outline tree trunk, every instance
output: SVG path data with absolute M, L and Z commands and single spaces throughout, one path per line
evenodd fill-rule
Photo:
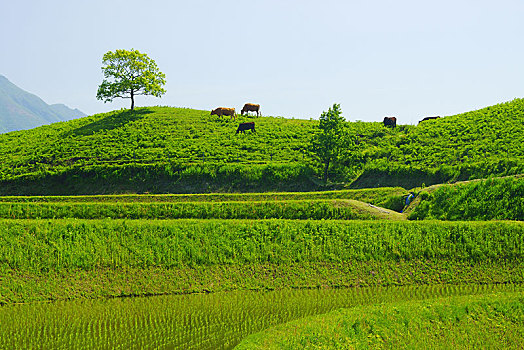
M 330 161 L 330 159 L 328 159 L 325 164 L 324 175 L 324 180 L 325 184 L 327 184 L 328 176 L 328 172 Z
M 132 88 L 131 91 L 131 110 L 134 110 L 134 92 Z

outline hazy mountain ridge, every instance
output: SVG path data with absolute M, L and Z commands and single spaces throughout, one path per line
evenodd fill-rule
M 65 121 L 86 116 L 86 114 L 77 109 L 72 109 L 63 104 L 57 104 L 49 105 L 37 96 L 21 89 L 11 82 L 4 76 L 0 75 L 0 133 L 25 129 L 30 129 L 39 126 L 56 122 Z

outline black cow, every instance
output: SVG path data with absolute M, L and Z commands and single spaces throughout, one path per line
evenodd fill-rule
M 246 130 L 252 130 L 252 132 L 256 132 L 255 127 L 255 123 L 253 122 L 249 122 L 245 123 L 240 123 L 236 131 L 236 135 L 237 134 L 240 132 L 245 133 Z
M 436 119 L 440 118 L 440 116 L 433 116 L 429 117 L 426 117 L 424 118 L 420 121 L 418 122 L 420 123 L 424 121 Z
M 396 121 L 397 121 L 396 117 L 384 117 L 383 123 L 387 128 L 387 126 L 396 127 Z

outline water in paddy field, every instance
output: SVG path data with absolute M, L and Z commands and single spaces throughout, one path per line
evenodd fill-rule
M 219 293 L 73 301 L 12 305 L 0 307 L 0 348 L 11 349 L 31 348 L 44 349 L 87 349 L 91 348 L 134 349 L 228 349 L 232 348 L 248 335 L 278 324 L 290 321 L 301 317 L 329 312 L 333 309 L 388 302 L 415 300 L 452 296 L 481 294 L 497 292 L 524 291 L 524 285 L 441 285 L 436 286 L 381 287 L 365 288 L 289 290 L 275 291 L 240 291 Z

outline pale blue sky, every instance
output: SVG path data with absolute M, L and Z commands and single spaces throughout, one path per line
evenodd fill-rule
M 1 40 L 0 73 L 20 87 L 41 97 L 48 103 L 63 103 L 91 114 L 130 106 L 127 99 L 105 104 L 95 98 L 97 87 L 102 82 L 101 63 L 103 54 L 109 50 L 134 48 L 149 55 L 166 75 L 168 92 L 161 98 L 137 97 L 136 106 L 164 105 L 209 109 L 219 106 L 241 108 L 245 102 L 261 103 L 263 114 L 300 118 L 317 118 L 334 103 L 340 103 L 346 120 L 380 121 L 386 115 L 396 116 L 402 124 L 416 123 L 422 116 L 456 114 L 524 96 L 524 0 L 475 1 L 446 0 L 436 1 L 298 1 L 294 0 L 238 1 L 171 1 L 149 0 L 64 1 L 60 0 L 32 1 L 18 0 L 3 2 L 0 23 Z

